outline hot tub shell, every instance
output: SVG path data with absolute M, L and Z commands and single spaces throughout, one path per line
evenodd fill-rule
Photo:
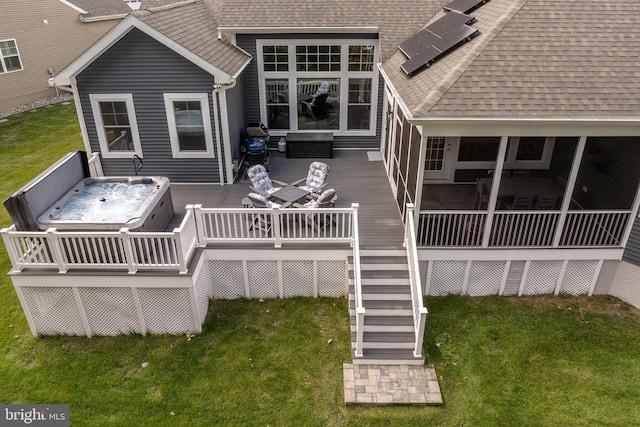
M 82 151 L 69 153 L 5 200 L 4 204 L 17 230 L 26 231 L 40 231 L 52 228 L 62 231 L 75 231 L 116 230 L 127 228 L 131 231 L 163 231 L 172 219 L 174 212 L 171 196 L 169 179 L 165 177 L 90 177 L 86 153 Z M 56 219 L 55 211 L 81 187 L 96 182 L 114 180 L 124 182 L 153 181 L 156 186 L 146 201 L 142 203 L 137 212 L 125 221 L 115 222 L 93 222 Z

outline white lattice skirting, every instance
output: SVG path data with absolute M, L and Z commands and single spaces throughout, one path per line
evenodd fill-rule
M 547 294 L 592 295 L 596 290 L 604 260 L 541 260 L 519 261 L 471 261 L 456 260 L 452 261 L 438 260 L 426 262 L 424 266 L 425 276 L 423 280 L 425 295 L 440 296 L 452 294 L 460 294 L 473 296 L 496 295 L 542 295 Z
M 348 291 L 348 267 L 346 258 L 310 260 L 303 259 L 275 260 L 207 260 L 203 257 L 198 262 L 192 275 L 161 274 L 96 276 L 67 275 L 37 276 L 21 275 L 14 277 L 14 286 L 34 336 L 58 335 L 109 336 L 124 334 L 172 334 L 199 333 L 206 316 L 210 299 L 316 297 L 344 297 Z

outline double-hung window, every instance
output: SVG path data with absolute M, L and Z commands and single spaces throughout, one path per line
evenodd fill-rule
M 22 70 L 22 66 L 17 46 L 15 39 L 8 40 L 0 40 L 0 74 L 16 71 Z
M 213 141 L 209 108 L 208 93 L 166 93 L 164 98 L 173 158 L 214 157 Z
M 330 131 L 335 133 L 359 135 L 371 135 L 375 133 L 375 122 L 378 78 L 375 66 L 378 57 L 377 40 L 258 40 L 257 45 L 258 53 L 261 108 L 261 119 L 274 134 L 296 131 Z
M 96 130 L 103 158 L 129 158 L 135 155 L 142 157 L 142 150 L 138 130 L 132 94 L 89 94 Z

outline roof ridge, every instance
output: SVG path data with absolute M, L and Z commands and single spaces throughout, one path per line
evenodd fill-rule
M 529 0 L 521 0 L 520 3 L 512 3 L 511 7 L 501 16 L 496 23 L 486 35 L 484 42 L 475 44 L 469 51 L 444 77 L 438 85 L 425 97 L 424 101 L 417 105 L 414 110 L 418 112 L 425 108 L 426 110 L 421 114 L 425 115 L 431 111 L 437 103 L 451 88 L 460 77 L 475 60 L 487 47 L 496 36 L 502 31 L 504 27 Z

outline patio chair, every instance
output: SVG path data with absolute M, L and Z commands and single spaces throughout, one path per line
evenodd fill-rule
M 307 177 L 292 183 L 300 188 L 308 191 L 312 193 L 319 193 L 328 184 L 327 179 L 329 171 L 329 166 L 325 163 L 318 161 L 313 161 L 310 165 Z M 304 185 L 298 185 L 302 183 Z
M 270 178 L 266 169 L 263 165 L 257 164 L 250 167 L 247 171 L 247 175 L 251 183 L 249 188 L 255 193 L 257 193 L 265 197 L 269 198 L 272 193 L 287 185 L 286 183 L 280 181 L 274 180 Z M 280 187 L 274 187 L 275 182 Z
M 304 209 L 322 209 L 331 207 L 336 197 L 336 190 L 331 188 L 322 192 L 317 198 L 313 198 L 304 204 L 294 204 L 293 207 Z M 323 229 L 330 225 L 334 224 L 330 214 L 316 213 L 309 213 L 305 215 L 303 219 L 307 225 L 317 230 Z
M 261 214 L 260 212 L 255 214 L 249 214 L 249 230 L 258 230 L 268 235 L 272 227 L 271 214 L 269 213 Z M 246 196 L 251 205 L 250 207 L 259 209 L 278 208 L 283 206 L 269 200 L 260 194 L 256 193 L 250 193 Z

